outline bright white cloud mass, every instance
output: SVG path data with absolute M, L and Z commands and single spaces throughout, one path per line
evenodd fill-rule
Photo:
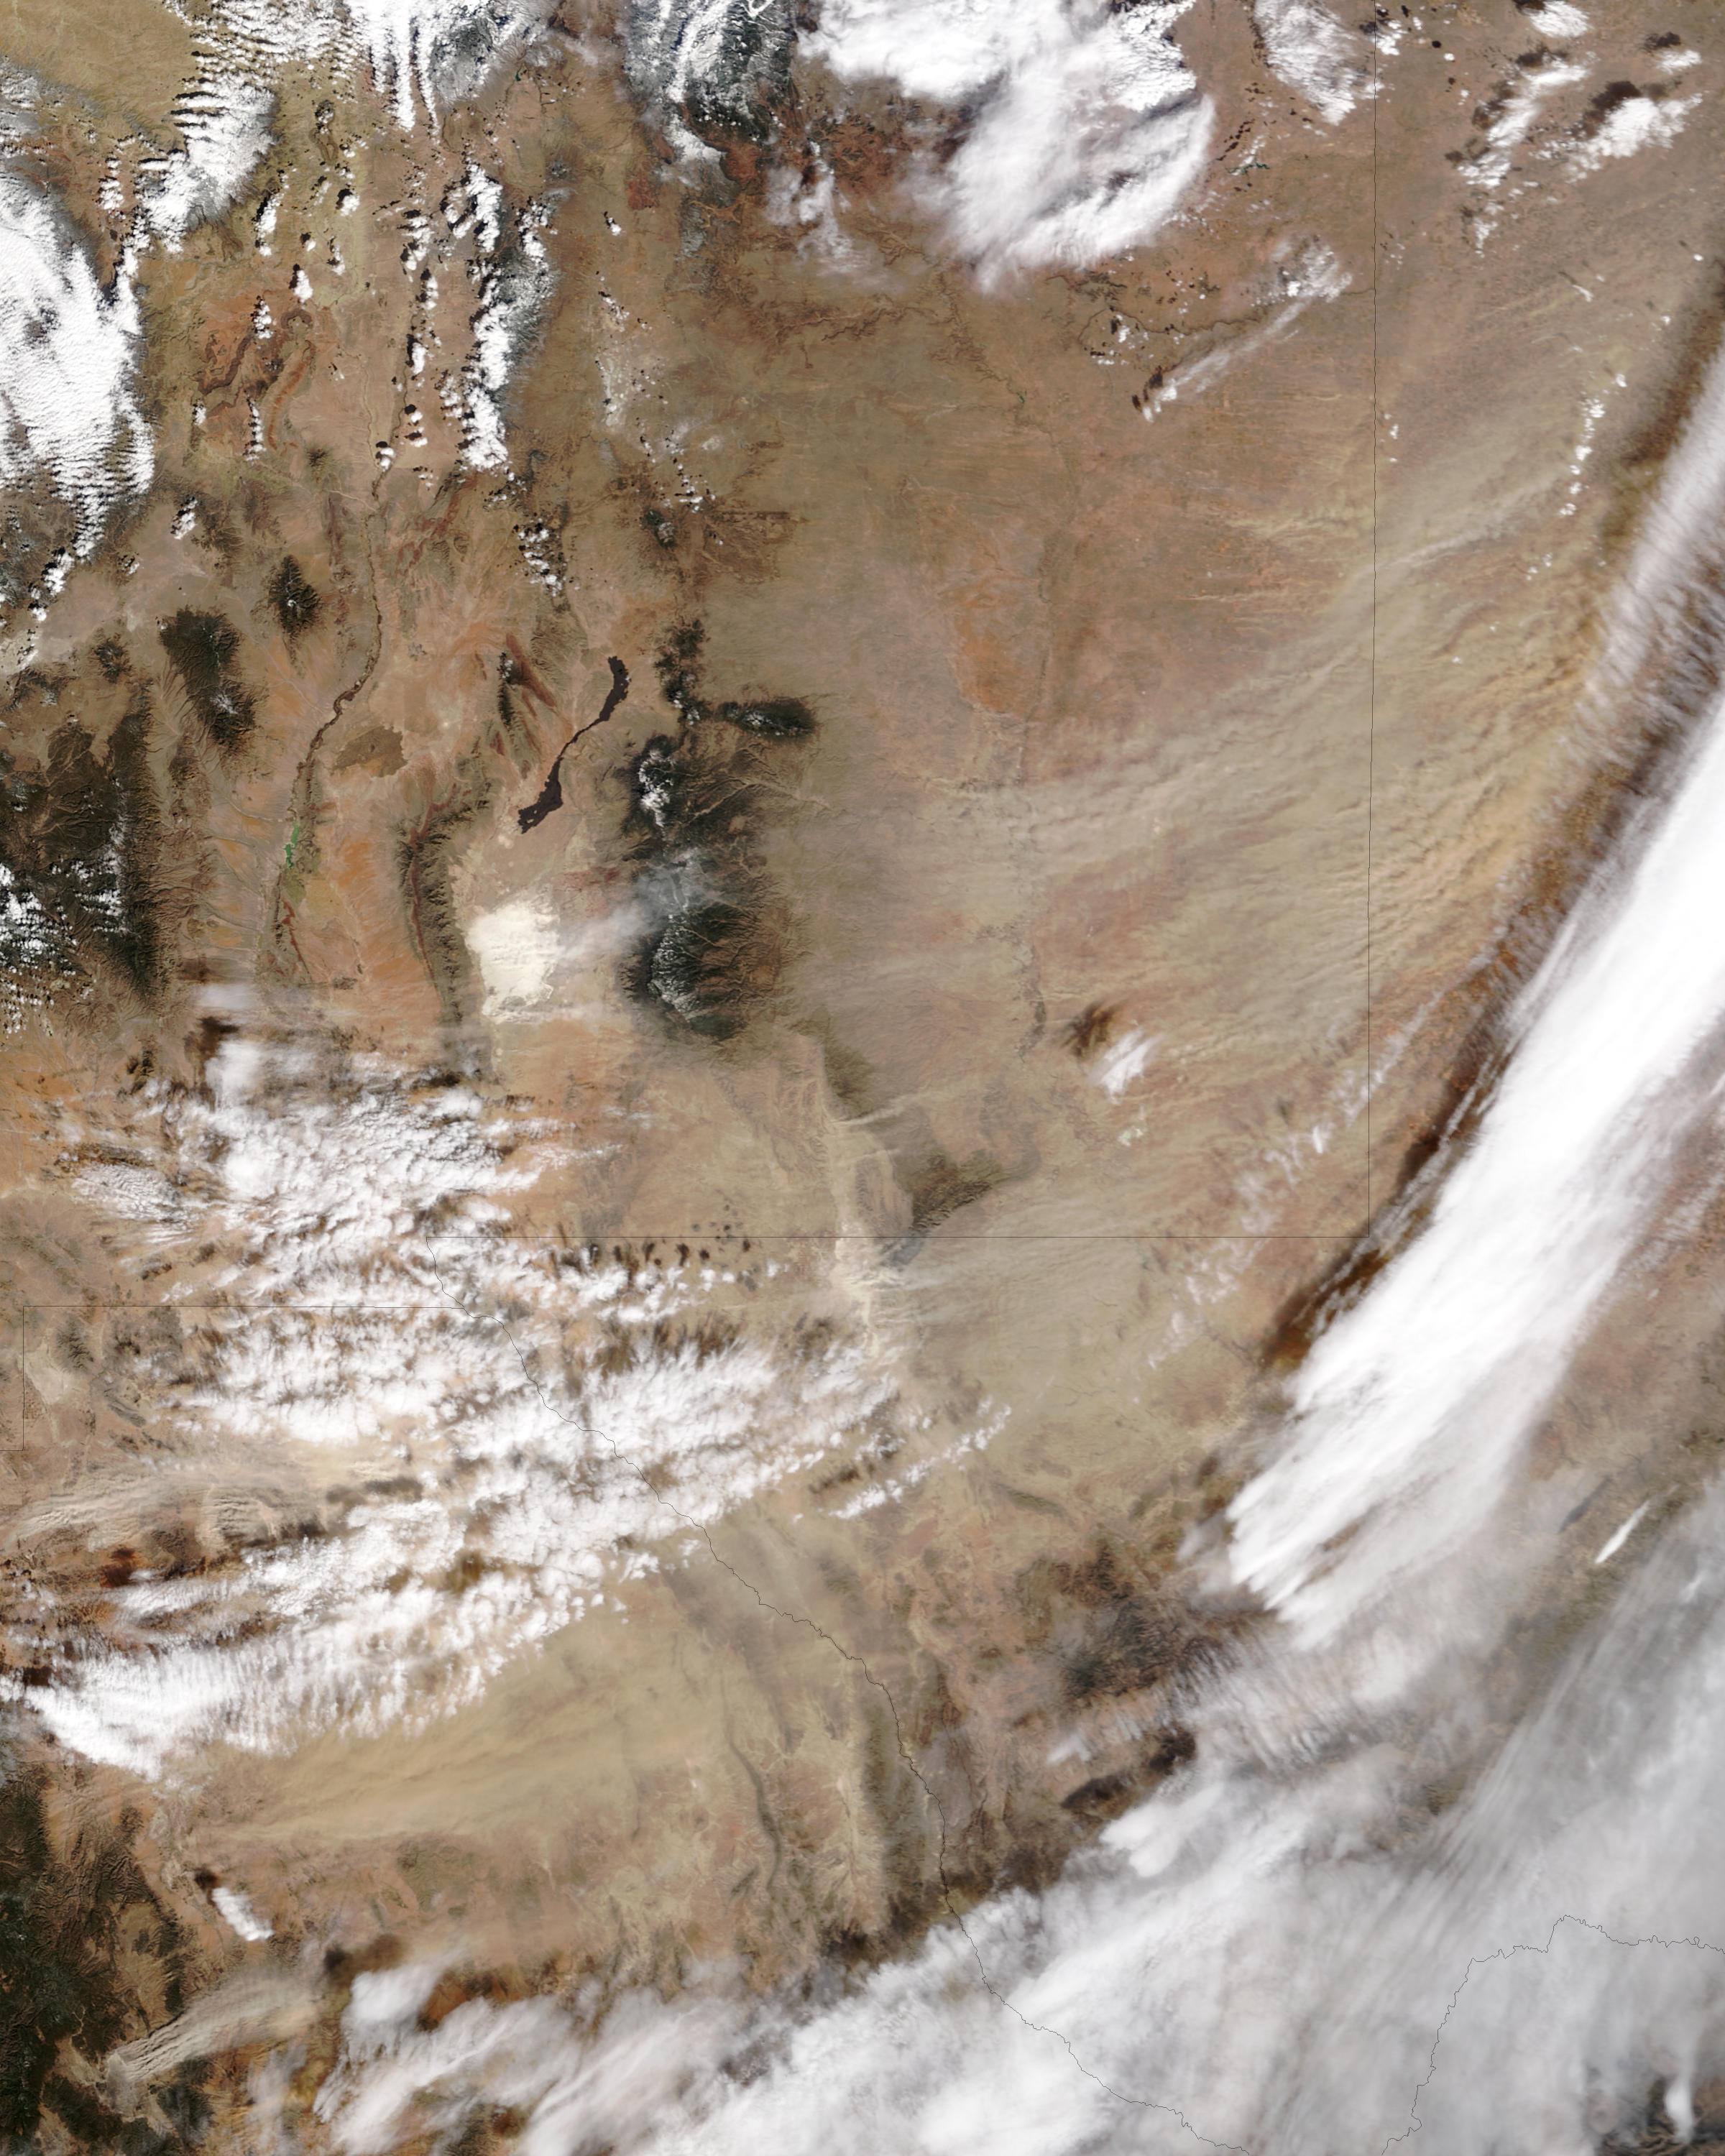
M 1713 1797 L 1725 1759 L 1725 1489 L 1676 1523 L 1508 1737 L 1490 1732 L 1486 1671 L 1512 1614 L 1516 1578 L 1568 1528 L 1553 1491 L 1512 1496 L 1513 1470 L 1589 1316 L 1630 1257 L 1681 1140 L 1713 1100 L 1694 1066 L 1725 1011 L 1717 937 L 1685 927 L 1725 915 L 1714 834 L 1725 814 L 1725 712 L 1714 697 L 1690 759 L 1574 914 L 1517 1012 L 1507 1070 L 1425 1222 L 1307 1362 L 1279 1448 L 1237 1498 L 1213 1559 L 1219 1578 L 1254 1581 L 1283 1618 L 1189 1701 L 1196 1755 L 1041 1894 L 1001 1894 L 827 2005 L 624 2003 L 593 2028 L 545 2002 L 470 2004 L 430 2033 L 412 2015 L 434 1970 L 392 1974 L 348 2010 L 344 2061 L 320 2100 L 353 2156 L 391 2146 L 416 2102 L 452 2131 L 480 2104 L 518 2104 L 535 2156 L 598 2146 L 663 2156 L 739 2156 L 763 2148 L 1074 2156 L 1215 2146 L 1290 2156 L 1378 2151 L 1410 2137 L 1448 2156 L 1497 2148 L 1587 2153 L 1659 2104 L 1681 2138 L 1701 2085 L 1725 2070 L 1714 2005 L 1725 1983 L 1725 1868 L 1715 1845 Z M 1635 695 L 1640 662 L 1695 596 L 1725 478 L 1725 371 L 1716 368 L 1626 577 L 1597 693 Z M 1645 1517 L 1632 1512 L 1603 1541 L 1583 1529 L 1594 1568 L 1618 1559 Z M 1433 1792 L 1485 1755 L 1454 1801 Z
M 727 1317 L 736 1270 L 666 1253 L 639 1259 L 499 1238 L 500 1200 L 529 1184 L 547 1157 L 547 1138 L 449 1085 L 414 1089 L 378 1070 L 331 1091 L 295 1089 L 293 1061 L 236 1041 L 213 1064 L 214 1101 L 163 1096 L 154 1162 L 69 1163 L 78 1188 L 104 1212 L 134 1219 L 146 1247 L 178 1250 L 218 1238 L 229 1262 L 211 1284 L 237 1306 L 188 1315 L 140 1375 L 165 1389 L 180 1453 L 215 1485 L 203 1528 L 230 1561 L 183 1578 L 138 1578 L 110 1590 L 99 1639 L 70 1624 L 54 1682 L 30 1695 L 48 1727 L 83 1753 L 155 1774 L 170 1758 L 214 1741 L 278 1751 L 328 1727 L 362 1734 L 448 1712 L 479 1695 L 508 1661 L 592 1609 L 623 1610 L 627 1579 L 659 1563 L 644 1545 L 685 1541 L 742 1499 L 845 1445 L 866 1446 L 893 1389 L 860 1345 L 836 1338 L 814 1348 Z
M 624 2001 L 595 2034 L 544 1999 L 500 2008 L 474 2000 L 429 2034 L 413 2018 L 435 1969 L 372 1979 L 347 2015 L 345 2061 L 319 2101 L 354 2156 L 394 2146 L 414 2105 L 452 2130 L 480 2106 L 513 2102 L 529 2113 L 521 2148 L 546 2156 L 598 2145 L 664 2156 L 744 2156 L 764 2148 L 952 2156 L 1002 2148 L 1046 2156 L 1228 2146 L 1291 2156 L 1376 2152 L 1407 2133 L 1445 2156 L 1499 2147 L 1575 2150 L 1635 2117 L 1655 2083 L 1680 2123 L 1698 2082 L 1721 2071 L 1709 2012 L 1721 1983 L 1725 1875 L 1712 1836 L 1711 1793 L 1725 1766 L 1725 1511 L 1717 1497 L 1671 1540 L 1465 1803 L 1437 1817 L 1417 1807 L 1389 1722 L 1329 1722 L 1315 1762 L 1317 1692 L 1288 1697 L 1289 1671 L 1267 1668 L 1214 1698 L 1186 1778 L 1116 1825 L 1048 1896 L 1004 1897 L 937 1932 L 914 1962 L 877 1970 L 844 2002 L 807 2020 L 790 2008 Z M 1264 1709 L 1278 1693 L 1286 1721 L 1278 1737 Z M 747 2048 L 747 2076 L 725 2070 Z
M 1492 1699 L 1522 1592 L 1595 1496 L 1524 1476 L 1532 1436 L 1649 1234 L 1680 1155 L 1717 1113 L 1725 967 L 1725 701 L 1648 709 L 1690 744 L 1514 1004 L 1491 1093 L 1387 1222 L 1370 1285 L 1317 1337 L 1244 1483 L 1178 1553 L 1187 1584 L 1256 1613 L 1230 1661 L 1189 1680 L 1178 1703 L 1194 1753 L 1040 1891 L 998 1891 L 884 1966 L 763 1999 L 729 1969 L 689 1970 L 682 1996 L 469 1998 L 432 2025 L 438 1952 L 354 1977 L 314 2114 L 349 2156 L 459 2147 L 471 2121 L 509 2112 L 527 2156 L 1147 2156 L 1205 2146 L 1269 2156 L 1370 2156 L 1414 2141 L 1432 2156 L 1593 2156 L 1657 2101 L 1681 2145 L 1702 2084 L 1725 2077 L 1725 1865 L 1716 1830 L 1725 1761 L 1725 1485 L 1682 1516 L 1658 1493 L 1613 1491 L 1574 1542 L 1596 1600 L 1523 1712 Z M 177 1274 L 125 1353 L 151 1415 L 149 1460 L 19 1517 L 14 1548 L 89 1518 L 188 1516 L 200 1562 L 62 1596 L 23 1577 L 0 1690 L 80 1757 L 161 1780 L 217 1745 L 280 1757 L 320 1734 L 368 1738 L 454 1713 L 571 1624 L 625 1619 L 633 1581 L 711 1555 L 706 1525 L 834 1456 L 875 1466 L 825 1517 L 855 1522 L 996 1432 L 1004 1413 L 982 1399 L 945 1455 L 901 1451 L 912 1386 L 865 1323 L 794 1322 L 839 1263 L 516 1239 L 512 1205 L 568 1164 L 557 1126 L 470 1086 L 247 1031 L 248 1009 L 209 1064 L 205 1090 L 144 1081 L 109 1129 L 86 1103 L 60 1123 L 59 1186 L 126 1261 L 172 1253 Z M 531 3 L 214 0 L 170 143 L 142 160 L 132 235 L 108 284 L 43 185 L 0 168 L 0 484 L 49 490 L 76 518 L 66 565 L 152 477 L 134 286 L 148 249 L 180 249 L 260 181 L 284 70 L 314 53 L 367 73 L 388 105 L 378 131 L 428 130 L 546 14 Z M 942 244 L 985 287 L 1129 253 L 1189 210 L 1215 153 L 1216 111 L 1177 42 L 1190 0 L 829 0 L 797 28 L 799 55 L 850 93 L 886 83 L 947 130 L 937 158 L 913 127 L 908 186 Z M 465 467 L 507 473 L 504 398 L 552 290 L 544 210 L 470 162 L 439 200 L 397 206 L 412 264 L 460 261 L 473 292 L 467 358 L 449 367 Z M 1593 696 L 1635 698 L 1717 599 L 1715 535 L 1725 501 L 1725 367 L 1716 362 L 1621 584 Z M 1327 244 L 1268 234 L 1262 305 L 1135 397 L 1132 440 L 1158 454 L 1200 393 L 1360 285 Z M 694 131 L 702 83 L 765 68 L 753 0 L 665 1 L 610 27 L 677 110 L 666 189 L 696 190 L 716 159 Z M 491 1021 L 525 1024 L 552 1009 L 575 961 L 547 881 L 465 923 Z M 1264 64 L 1332 124 L 1368 93 L 1359 32 L 1312 0 L 1255 0 Z M 1477 202 L 1497 196 L 1584 63 L 1527 54 L 1455 172 Z M 867 275 L 832 167 L 775 149 L 762 199 L 821 275 Z M 1674 144 L 1694 101 L 1631 90 L 1543 155 L 1571 179 Z M 1173 1023 L 1157 1013 L 1097 1049 L 1073 1095 L 1135 1106 L 1178 1076 Z M 60 927 L 0 864 L 7 1024 L 25 1024 L 24 981 L 64 962 Z M 211 1895 L 236 1953 L 283 1953 L 288 1928 L 228 1882 Z M 581 948 L 610 963 L 639 924 L 625 906 Z M 1587 18 L 1556 0 L 1527 20 L 1579 37 Z
M 1173 28 L 1190 0 L 1122 8 L 1041 0 L 1004 8 L 982 0 L 947 0 L 932 8 L 911 0 L 829 0 L 805 49 L 845 81 L 890 79 L 911 96 L 943 108 L 975 108 L 950 159 L 923 173 L 918 185 L 957 250 L 988 280 L 1047 264 L 1085 264 L 1146 240 L 1174 213 L 1201 169 L 1209 146 L 1214 113 L 1173 40 Z
M 405 130 L 475 89 L 504 52 L 541 28 L 547 8 L 473 0 L 320 0 L 300 8 L 274 0 L 220 0 L 200 27 L 196 66 L 172 108 L 178 142 L 148 151 L 138 162 L 137 216 L 110 284 L 99 282 L 84 242 L 50 192 L 22 170 L 0 163 L 0 486 L 43 485 L 76 512 L 74 552 L 90 552 L 117 505 L 146 490 L 155 470 L 154 444 L 136 390 L 143 337 L 135 285 L 151 243 L 177 249 L 198 225 L 227 214 L 271 149 L 277 85 L 285 71 L 325 59 L 371 74 Z M 467 386 L 465 454 L 470 465 L 506 465 L 498 402 L 517 348 L 542 301 L 546 275 L 529 219 L 521 225 L 519 266 L 490 266 L 472 325 L 475 353 Z M 0 114 L 0 158 L 12 156 L 30 132 L 31 83 L 8 72 Z M 51 562 L 32 598 L 56 596 L 65 570 Z
M 90 548 L 116 501 L 147 488 L 154 468 L 151 438 L 134 390 L 141 330 L 127 264 L 107 291 L 99 283 L 85 248 L 51 197 L 19 172 L 0 168 L 0 486 L 21 489 L 39 475 L 76 511 L 78 549 Z

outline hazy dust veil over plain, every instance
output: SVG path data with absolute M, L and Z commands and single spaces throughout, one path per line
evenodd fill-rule
M 45 2156 L 682 2156 L 1175 2151 L 1373 2156 L 1397 2145 L 1611 2156 L 1725 2146 L 1725 1883 L 1711 1829 L 1725 1744 L 1723 1265 L 1725 327 L 1720 318 L 1718 21 L 1693 0 L 1389 0 L 1350 15 L 1326 0 L 228 0 L 18 4 L 0 35 L 0 1064 L 6 1089 L 0 1648 L 0 2143 Z

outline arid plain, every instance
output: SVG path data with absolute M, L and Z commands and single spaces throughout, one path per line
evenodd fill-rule
M 228 205 L 137 254 L 137 208 L 220 23 L 130 3 L 76 17 L 14 0 L 0 43 L 29 94 L 9 156 L 55 195 L 105 286 L 133 248 L 153 475 L 82 551 L 53 490 L 14 490 L 7 537 L 4 1282 L 16 1375 L 6 1398 L 8 1999 L 5 2131 L 41 2149 L 514 2147 L 531 2107 L 474 2094 L 363 2135 L 330 2099 L 358 1977 L 424 1968 L 427 2035 L 469 2001 L 554 2000 L 583 2028 L 633 1998 L 829 1997 L 1003 1889 L 1036 1888 L 1194 1755 L 1190 1699 L 1268 1620 L 1213 1563 L 1226 1506 L 1262 1458 L 1310 1338 L 1414 1233 L 1455 1127 L 1491 1096 L 1508 1012 L 1593 865 L 1671 754 L 1671 698 L 1599 693 L 1613 601 L 1718 331 L 1717 17 L 1693 0 L 1531 10 L 1480 0 L 1349 23 L 1329 105 L 1282 81 L 1242 7 L 1200 0 L 1177 37 L 1213 113 L 1202 170 L 1160 230 L 1098 262 L 995 266 L 952 243 L 932 179 L 973 121 L 791 51 L 748 121 L 675 114 L 641 90 L 610 19 L 568 10 L 519 36 L 460 98 L 427 111 L 347 55 L 280 63 L 264 151 Z M 1710 1167 L 1613 1290 L 1529 1455 L 1529 1505 L 1682 1507 L 1717 1455 L 1720 1274 Z M 1429 1778 L 1436 1815 L 1609 1594 L 1591 1517 L 1492 1589 L 1512 1614 L 1476 1724 Z

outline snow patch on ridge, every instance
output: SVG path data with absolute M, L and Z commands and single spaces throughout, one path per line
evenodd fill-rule
M 555 277 L 541 234 L 550 216 L 542 204 L 529 203 L 512 220 L 514 230 L 507 244 L 498 241 L 498 210 L 491 203 L 479 234 L 480 257 L 473 271 L 480 302 L 471 321 L 472 354 L 463 376 L 462 459 L 470 468 L 507 470 L 509 463 L 501 402 L 513 370 L 539 327 Z M 470 183 L 476 189 L 486 178 L 475 168 Z M 501 199 L 501 188 L 490 182 L 493 195 Z
M 1526 18 L 1530 27 L 1544 38 L 1574 38 L 1580 36 L 1589 27 L 1588 17 L 1568 0 L 1547 0 L 1547 4 L 1529 11 Z
M 550 11 L 548 0 L 315 0 L 291 8 L 280 0 L 218 0 L 198 34 L 196 70 L 175 104 L 173 116 L 182 146 L 144 164 L 141 204 L 152 229 L 172 248 L 198 223 L 224 214 L 269 147 L 277 80 L 288 69 L 330 63 L 351 74 L 364 66 L 403 131 L 412 132 L 422 110 L 434 131 L 440 110 L 473 94 L 506 50 L 537 33 Z
M 765 95 L 785 80 L 791 43 L 788 0 L 630 0 L 624 14 L 625 64 L 629 81 L 687 167 L 716 162 L 718 152 L 701 136 L 701 129 L 716 124 L 726 129 L 751 128 Z
M 506 49 L 534 34 L 552 11 L 535 0 L 346 0 L 346 12 L 366 55 L 378 93 L 389 98 L 397 122 L 407 131 L 414 126 L 418 101 L 434 128 L 439 110 L 473 94 Z
M 1593 131 L 1569 153 L 1568 162 L 1572 177 L 1579 178 L 1594 172 L 1609 161 L 1631 156 L 1645 148 L 1668 148 L 1681 131 L 1687 116 L 1699 101 L 1698 98 L 1668 99 L 1638 91 L 1612 105 Z
M 140 203 L 151 229 L 175 252 L 189 231 L 206 221 L 221 216 L 237 198 L 252 172 L 270 146 L 275 95 L 268 86 L 237 67 L 213 61 L 187 84 L 173 111 L 184 146 L 165 157 L 146 161 L 140 171 Z

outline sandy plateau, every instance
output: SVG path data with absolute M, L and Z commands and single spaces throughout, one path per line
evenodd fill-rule
M 1268 1620 L 1194 1556 L 1259 1458 L 1328 1293 L 1367 1279 L 1574 893 L 1667 746 L 1643 700 L 1595 694 L 1612 595 L 1718 332 L 1719 18 L 1695 0 L 1521 8 L 1505 0 L 1381 10 L 1341 110 L 1286 85 L 1240 0 L 1201 0 L 1176 34 L 1214 114 L 1199 173 L 1160 230 L 1097 261 L 979 271 L 908 177 L 968 121 L 799 54 L 748 122 L 680 118 L 631 85 L 613 21 L 566 9 L 432 115 L 315 40 L 279 62 L 264 150 L 219 210 L 123 259 L 215 16 L 13 3 L 0 37 L 28 109 L 8 156 L 59 199 L 100 280 L 135 284 L 154 475 L 83 552 L 51 490 L 15 489 L 5 552 L 4 1111 L 6 1882 L 28 1945 L 6 1944 L 5 2135 L 44 2151 L 457 2147 L 444 2112 L 368 2143 L 326 2098 L 360 1976 L 428 1968 L 424 2030 L 471 2000 L 554 1999 L 585 2027 L 631 1998 L 828 1997 L 1004 1887 L 1036 1887 L 1191 1756 L 1190 1699 Z M 1688 1212 L 1622 1281 L 1536 1440 L 1530 1485 L 1674 1515 L 1722 1444 L 1717 1210 L 1701 1161 Z M 1454 1790 L 1615 1583 L 1592 1563 L 1605 1503 L 1504 1593 L 1519 1611 Z M 459 2119 L 464 2156 L 517 2145 L 527 2112 L 476 2097 Z

